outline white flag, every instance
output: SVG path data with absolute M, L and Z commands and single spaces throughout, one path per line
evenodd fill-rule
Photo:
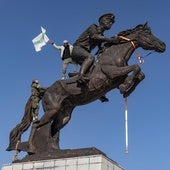
M 46 45 L 49 40 L 49 39 L 46 34 L 46 30 L 42 27 L 41 28 L 42 33 L 41 33 L 36 37 L 32 40 L 33 43 L 36 51 L 39 52 L 37 51 L 41 51 L 41 48 Z

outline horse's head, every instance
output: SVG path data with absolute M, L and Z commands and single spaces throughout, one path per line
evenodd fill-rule
M 141 25 L 143 24 L 137 25 L 134 29 L 130 29 L 122 32 L 117 35 L 119 36 L 123 36 L 130 39 L 131 40 L 139 47 L 140 47 L 146 50 L 153 50 L 157 52 L 164 52 L 166 48 L 166 47 L 165 43 L 152 34 L 151 30 L 148 26 L 146 22 L 145 24 Z

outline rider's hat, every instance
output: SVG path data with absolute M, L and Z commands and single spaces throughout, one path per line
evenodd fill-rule
M 111 22 L 114 22 L 115 17 L 113 13 L 107 13 L 103 15 L 99 18 L 98 22 L 100 23 L 103 18 L 110 19 Z

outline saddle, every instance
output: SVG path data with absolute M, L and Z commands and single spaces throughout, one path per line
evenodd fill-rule
M 90 77 L 89 77 L 93 70 L 95 66 L 95 62 L 90 68 L 88 72 L 89 73 L 84 74 L 86 75 L 82 75 L 78 72 L 74 73 L 68 73 L 69 79 L 66 80 L 67 85 L 68 84 L 71 84 L 77 82 L 80 84 L 84 84 L 88 82 L 90 79 Z

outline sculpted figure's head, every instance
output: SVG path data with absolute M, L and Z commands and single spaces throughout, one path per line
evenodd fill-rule
M 115 18 L 114 14 L 110 13 L 109 13 L 102 15 L 99 19 L 98 21 L 101 27 L 105 30 L 109 30 L 114 22 L 115 22 Z
M 38 84 L 39 83 L 38 79 L 34 79 L 33 78 L 32 83 L 34 83 Z

